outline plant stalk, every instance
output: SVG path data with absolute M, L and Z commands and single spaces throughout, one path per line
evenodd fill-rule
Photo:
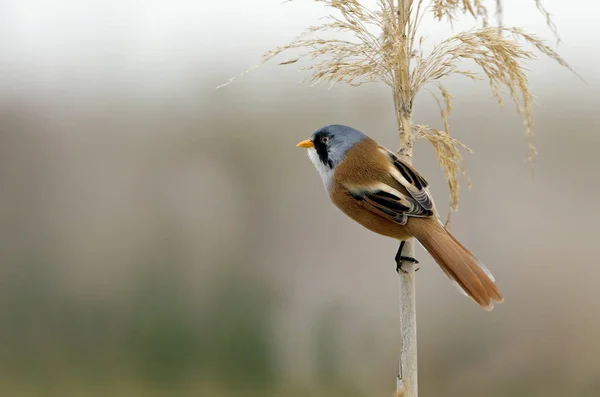
M 418 397 L 417 345 L 416 300 L 415 277 L 415 263 L 402 261 L 396 265 L 401 267 L 403 271 L 399 271 L 399 306 L 400 328 L 400 343 L 399 372 L 397 382 L 397 395 L 404 397 Z M 405 161 L 412 164 L 412 150 L 413 138 L 410 127 L 410 117 L 402 117 L 401 142 L 405 141 L 404 145 L 400 147 L 398 154 Z M 414 257 L 414 242 L 411 238 L 404 245 L 402 255 L 409 257 Z
M 402 261 L 396 265 L 403 269 L 399 273 L 399 305 L 400 327 L 400 343 L 399 372 L 397 380 L 397 397 L 418 397 L 417 343 L 416 304 L 415 275 L 415 263 Z M 412 164 L 414 138 L 411 127 L 412 100 L 413 96 L 410 84 L 410 56 L 408 49 L 410 39 L 407 34 L 408 21 L 412 0 L 398 0 L 397 16 L 398 20 L 398 29 L 396 34 L 400 35 L 401 51 L 399 62 L 395 71 L 394 100 L 400 143 L 398 154 L 402 160 Z M 402 255 L 408 257 L 414 257 L 414 242 L 411 238 L 404 245 Z
M 415 263 L 403 261 L 401 264 L 403 271 L 399 271 L 399 304 L 400 326 L 400 345 L 399 372 L 397 382 L 397 395 L 404 397 L 418 397 L 417 347 L 416 301 L 415 278 Z M 413 257 L 414 253 L 414 242 L 412 240 L 407 241 L 403 248 L 403 255 Z

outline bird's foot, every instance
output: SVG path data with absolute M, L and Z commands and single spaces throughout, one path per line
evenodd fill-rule
M 396 263 L 397 265 L 396 270 L 399 274 L 401 270 L 405 274 L 409 272 L 402 266 L 404 262 L 409 262 L 414 264 L 418 264 L 420 262 L 419 261 L 412 257 L 402 256 L 397 256 L 396 259 Z M 414 270 L 417 271 L 421 268 L 418 268 Z
M 395 257 L 396 265 L 396 270 L 398 274 L 401 271 L 406 274 L 408 271 L 402 267 L 402 264 L 406 262 L 417 264 L 419 263 L 419 261 L 412 257 L 402 255 L 404 246 L 406 242 L 407 241 L 401 241 L 400 245 Z M 418 267 L 415 271 L 419 271 Z

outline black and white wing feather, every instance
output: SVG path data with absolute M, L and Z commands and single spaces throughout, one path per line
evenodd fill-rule
M 398 181 L 421 206 L 426 210 L 432 210 L 434 206 L 433 200 L 428 189 L 429 183 L 411 166 L 398 158 L 396 155 L 385 148 L 380 146 L 380 150 L 384 152 L 389 158 L 394 167 L 389 171 L 396 181 Z
M 382 182 L 381 182 L 367 189 L 351 189 L 350 192 L 353 197 L 361 202 L 364 207 L 381 216 L 402 225 L 406 224 L 408 217 L 428 217 L 434 214 L 432 210 L 424 208 L 417 200 Z

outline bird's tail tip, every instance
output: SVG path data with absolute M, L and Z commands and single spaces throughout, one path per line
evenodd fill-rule
M 436 223 L 433 227 L 424 228 L 416 231 L 415 235 L 424 247 L 432 256 L 444 272 L 463 295 L 471 298 L 486 311 L 491 311 L 498 304 L 503 303 L 504 299 L 495 282 L 495 278 L 488 268 L 447 231 L 444 227 Z

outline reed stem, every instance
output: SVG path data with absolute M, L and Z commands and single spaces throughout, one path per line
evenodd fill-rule
M 396 265 L 404 270 L 399 272 L 399 307 L 400 333 L 399 338 L 400 342 L 399 371 L 397 381 L 397 396 L 418 397 L 417 341 L 415 263 L 402 261 Z M 395 74 L 394 97 L 400 144 L 398 154 L 405 162 L 412 163 L 414 137 L 412 133 L 411 124 L 412 100 L 413 93 L 410 84 L 410 72 L 409 39 L 407 35 L 408 19 L 413 0 L 398 0 L 397 14 L 398 18 L 398 28 L 395 33 L 400 35 L 399 39 L 401 44 L 398 66 Z M 403 247 L 403 256 L 414 257 L 414 242 L 411 238 Z

